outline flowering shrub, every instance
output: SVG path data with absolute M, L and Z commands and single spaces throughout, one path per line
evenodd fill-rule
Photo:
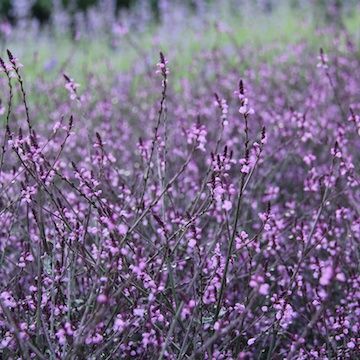
M 360 133 L 359 56 L 349 39 L 345 46 L 327 54 L 321 49 L 318 66 L 313 50 L 301 44 L 294 46 L 277 59 L 276 65 L 266 64 L 247 48 L 237 50 L 241 59 L 254 58 L 251 68 L 239 76 L 237 66 L 232 66 L 215 50 L 192 60 L 194 70 L 203 60 L 212 71 L 198 71 L 195 80 L 182 79 L 176 92 L 171 76 L 175 71 L 162 53 L 156 71 L 140 70 L 134 64 L 134 71 L 117 77 L 107 88 L 97 74 L 89 74 L 86 84 L 79 87 L 75 74 L 65 75 L 51 84 L 38 79 L 34 85 L 23 83 L 23 69 L 9 50 L 8 61 L 1 60 L 3 97 L 1 107 L 4 120 L 0 169 L 0 353 L 2 358 L 75 359 L 276 359 L 354 359 L 359 357 L 360 280 L 359 271 L 360 211 L 359 163 Z M 41 100 L 28 100 L 27 86 L 31 95 L 46 94 Z M 142 83 L 135 88 L 133 81 L 139 75 Z

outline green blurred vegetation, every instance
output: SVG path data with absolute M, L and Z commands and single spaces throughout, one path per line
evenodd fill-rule
M 150 26 L 141 32 L 135 31 L 121 38 L 117 47 L 112 48 L 107 34 L 100 34 L 90 40 L 84 37 L 75 42 L 69 37 L 62 35 L 53 35 L 50 39 L 47 33 L 41 34 L 36 38 L 30 36 L 26 40 L 26 47 L 22 38 L 20 42 L 12 41 L 11 47 L 27 67 L 27 76 L 33 77 L 38 76 L 52 77 L 59 71 L 69 69 L 78 76 L 89 72 L 98 73 L 110 68 L 115 71 L 127 71 L 134 62 L 147 56 L 151 63 L 156 63 L 160 48 L 166 53 L 177 70 L 177 76 L 182 77 L 188 71 L 188 67 L 199 52 L 222 47 L 252 45 L 256 48 L 269 48 L 265 53 L 268 61 L 283 48 L 290 44 L 304 41 L 316 50 L 321 46 L 326 47 L 332 39 L 326 35 L 316 31 L 316 22 L 306 13 L 288 6 L 281 6 L 269 14 L 261 13 L 251 16 L 232 13 L 226 9 L 218 15 L 218 20 L 226 25 L 229 31 L 219 32 L 216 22 L 206 24 L 200 32 L 186 24 L 180 29 L 170 30 L 156 25 Z M 348 14 L 342 18 L 343 25 L 358 43 L 360 38 L 360 10 Z M 53 71 L 44 71 L 45 66 L 53 59 L 54 61 Z M 229 62 L 237 63 L 236 53 L 233 57 L 229 55 Z M 154 47 L 154 38 L 158 39 L 158 43 Z M 245 62 L 252 59 L 244 59 Z
M 164 51 L 170 62 L 172 83 L 179 84 L 182 78 L 193 79 L 199 71 L 204 71 L 204 63 L 196 61 L 199 53 L 221 49 L 221 54 L 227 54 L 226 61 L 230 67 L 235 68 L 241 73 L 254 65 L 250 52 L 248 58 L 239 58 L 235 49 L 246 46 L 252 51 L 257 51 L 257 59 L 268 63 L 276 62 L 276 58 L 291 44 L 305 43 L 317 53 L 320 47 L 332 52 L 334 32 L 317 31 L 329 20 L 323 19 L 324 23 L 320 24 L 315 8 L 308 10 L 293 5 L 297 1 L 289 2 L 265 12 L 253 13 L 251 8 L 236 12 L 229 6 L 220 7 L 214 18 L 198 18 L 195 13 L 180 24 L 151 23 L 140 30 L 135 29 L 124 35 L 118 37 L 116 47 L 112 43 L 114 35 L 106 32 L 82 36 L 76 41 L 67 33 L 52 33 L 44 30 L 35 35 L 29 32 L 13 38 L 2 44 L 1 56 L 6 57 L 5 48 L 10 48 L 25 66 L 24 73 L 27 84 L 33 84 L 35 78 L 49 82 L 62 78 L 61 74 L 65 72 L 85 87 L 90 74 L 101 77 L 105 84 L 109 83 L 118 73 L 131 71 L 132 80 L 135 87 L 140 84 L 144 71 L 134 70 L 134 64 L 140 68 L 149 67 L 149 71 L 154 72 L 159 50 Z M 340 22 L 331 30 L 346 29 L 357 46 L 360 44 L 360 7 L 353 11 L 344 13 Z M 289 54 L 290 61 L 302 61 Z M 227 30 L 218 31 L 222 23 Z M 314 65 L 318 61 L 314 55 Z

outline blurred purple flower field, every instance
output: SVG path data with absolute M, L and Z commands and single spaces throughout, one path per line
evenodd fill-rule
M 302 40 L 277 47 L 275 42 L 266 48 L 250 44 L 238 46 L 227 29 L 222 31 L 230 37 L 228 45 L 199 51 L 191 57 L 187 72 L 180 68 L 181 55 L 170 47 L 155 58 L 140 57 L 125 72 L 117 72 L 110 66 L 107 73 L 82 70 L 81 74 L 64 64 L 53 79 L 40 76 L 27 80 L 27 59 L 18 58 L 9 41 L 1 56 L 0 214 L 0 359 L 360 359 L 360 71 L 359 40 L 344 28 L 328 26 L 322 29 L 326 43 L 318 48 Z M 49 58 L 49 71 L 57 65 Z

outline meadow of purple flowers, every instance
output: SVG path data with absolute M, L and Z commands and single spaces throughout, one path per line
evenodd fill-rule
M 0 110 L 5 123 L 1 135 L 0 192 L 0 354 L 3 359 L 357 359 L 360 355 L 359 327 L 360 309 L 359 243 L 360 239 L 360 61 L 358 48 L 350 38 L 337 38 L 329 50 L 316 52 L 305 44 L 290 45 L 270 63 L 263 61 L 260 52 L 247 46 L 236 50 L 240 61 L 252 64 L 241 75 L 236 65 L 229 64 L 226 53 L 217 48 L 194 57 L 192 67 L 201 70 L 175 84 L 172 80 L 171 53 L 160 56 L 157 66 L 145 70 L 140 78 L 136 67 L 106 83 L 91 73 L 81 87 L 67 74 L 51 83 L 39 78 L 31 85 L 26 83 L 26 70 L 10 51 L 0 62 L 2 70 L 0 81 L 7 97 L 2 99 Z M 43 93 L 42 100 L 32 105 L 29 96 Z M 139 79 L 134 87 L 134 75 Z

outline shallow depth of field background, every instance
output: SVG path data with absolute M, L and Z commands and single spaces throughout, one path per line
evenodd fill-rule
M 325 359 L 360 359 L 360 49 L 360 1 L 353 0 L 29 0 L 0 0 L 0 359 Z
M 115 72 L 127 71 L 135 61 L 140 65 L 153 63 L 160 49 L 167 53 L 171 50 L 171 59 L 177 70 L 175 76 L 178 78 L 189 73 L 191 62 L 200 51 L 210 51 L 217 48 L 228 49 L 228 61 L 235 63 L 234 55 L 231 51 L 231 44 L 253 46 L 260 50 L 265 50 L 264 59 L 270 61 L 276 52 L 286 45 L 304 41 L 315 49 L 328 46 L 333 38 L 325 29 L 346 29 L 358 42 L 360 14 L 358 1 L 318 1 L 304 0 L 274 1 L 270 0 L 256 1 L 152 1 L 81 0 L 83 1 L 49 0 L 25 1 L 2 0 L 0 8 L 2 19 L 0 34 L 1 44 L 3 51 L 9 44 L 27 67 L 27 77 L 43 76 L 53 79 L 62 69 L 69 69 L 83 77 L 89 72 L 105 75 L 109 65 Z M 251 59 L 244 59 L 247 63 L 251 63 Z

